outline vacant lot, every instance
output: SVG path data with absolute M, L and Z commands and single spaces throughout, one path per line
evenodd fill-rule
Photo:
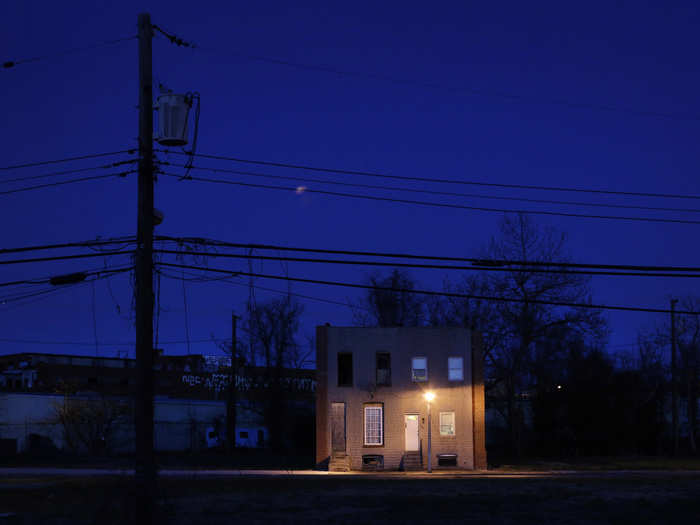
M 160 482 L 159 523 L 182 524 L 267 523 L 334 523 L 338 524 L 469 523 L 697 523 L 700 518 L 700 476 L 694 474 L 626 473 L 611 475 L 588 474 L 583 476 L 494 478 L 472 477 L 457 478 L 442 476 L 434 478 L 397 476 L 389 478 L 344 476 L 282 477 L 203 479 L 167 479 Z M 133 520 L 133 499 L 128 478 L 112 479 L 5 479 L 0 482 L 0 512 L 18 512 L 26 524 L 109 523 L 127 523 Z

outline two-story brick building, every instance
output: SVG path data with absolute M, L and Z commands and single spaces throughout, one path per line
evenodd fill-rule
M 428 422 L 431 421 L 431 461 L 434 468 L 447 467 L 466 469 L 486 469 L 483 372 L 480 338 L 467 329 L 455 327 L 411 327 L 379 328 L 319 326 L 317 330 L 317 365 L 316 460 L 319 465 L 328 464 L 331 470 L 392 469 L 424 469 L 428 461 Z M 427 401 L 431 396 L 430 415 Z

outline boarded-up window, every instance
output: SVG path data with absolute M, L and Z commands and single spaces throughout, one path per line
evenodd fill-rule
M 390 353 L 376 353 L 376 384 L 379 386 L 391 386 L 391 364 Z
M 383 404 L 366 404 L 364 407 L 364 445 L 383 445 Z
M 352 353 L 338 353 L 338 386 L 342 387 L 353 386 L 353 372 Z

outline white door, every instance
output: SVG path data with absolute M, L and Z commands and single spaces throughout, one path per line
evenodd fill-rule
M 419 451 L 419 435 L 418 414 L 407 414 L 405 417 L 405 451 Z

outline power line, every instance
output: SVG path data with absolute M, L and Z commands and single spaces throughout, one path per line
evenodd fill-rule
M 300 70 L 331 74 L 337 77 L 347 77 L 362 78 L 399 85 L 414 86 L 434 90 L 484 97 L 501 99 L 520 103 L 553 105 L 579 109 L 626 114 L 636 116 L 688 121 L 700 121 L 700 116 L 691 114 L 668 113 L 655 111 L 640 110 L 612 105 L 577 102 L 572 100 L 522 95 L 517 93 L 461 86 L 454 86 L 433 82 L 418 81 L 386 75 L 340 69 L 335 67 L 317 65 L 237 52 L 228 50 L 224 52 L 219 50 L 187 43 L 188 47 L 210 53 L 230 55 L 249 60 L 268 64 L 284 66 Z
M 303 192 L 349 198 L 389 202 L 414 205 L 497 213 L 519 213 L 533 215 L 560 216 L 562 217 L 641 222 L 683 224 L 699 225 L 700 221 L 696 220 L 655 218 L 649 217 L 615 216 L 585 214 L 536 210 L 504 209 L 470 206 L 455 204 L 384 197 L 369 195 L 304 188 Z M 262 189 L 278 190 L 298 193 L 300 188 L 281 186 L 247 183 L 236 181 L 189 176 L 187 180 L 232 185 Z M 179 175 L 169 173 L 159 172 L 165 176 L 181 179 Z
M 4 305 L 7 303 L 22 301 L 26 299 L 64 291 L 72 289 L 77 286 L 92 282 L 96 280 L 107 279 L 119 273 L 130 271 L 133 267 L 127 267 L 120 269 L 106 272 L 102 271 L 101 273 L 103 274 L 107 273 L 107 275 L 98 275 L 93 279 L 57 286 L 53 286 L 38 291 L 26 293 L 27 292 L 19 292 L 0 297 L 0 305 Z M 35 301 L 26 301 L 18 306 L 22 306 Z M 2 309 L 7 310 L 8 308 Z
M 99 166 L 67 170 L 45 174 L 9 179 L 0 180 L 0 184 L 4 184 L 44 178 L 49 178 L 83 172 L 94 171 L 104 169 L 108 169 L 126 164 L 130 164 L 136 162 L 135 158 L 134 160 L 129 160 L 111 163 Z
M 8 69 L 23 64 L 47 60 L 87 50 L 114 45 L 123 42 L 135 39 L 138 37 L 134 35 L 128 37 L 106 40 L 87 45 L 69 49 L 58 52 L 40 56 L 23 59 L 6 61 L 3 64 L 3 69 Z
M 0 283 L 0 287 L 12 286 L 26 284 L 46 284 L 51 281 L 51 277 L 44 277 L 33 279 L 5 282 Z M 126 267 L 108 268 L 92 271 L 88 271 L 84 272 L 86 277 L 93 276 L 93 275 L 98 276 L 105 274 L 110 274 L 121 273 L 126 271 L 130 271 L 133 267 Z
M 404 293 L 451 297 L 499 302 L 539 304 L 543 305 L 588 309 L 656 313 L 672 313 L 667 309 L 648 308 L 613 305 L 601 305 L 589 303 L 575 303 L 563 301 L 550 301 L 544 300 L 512 298 L 450 292 L 441 292 L 429 290 L 394 288 L 336 281 L 330 281 L 245 272 L 205 267 L 160 262 L 160 266 L 189 269 L 228 274 L 300 282 L 311 284 L 346 287 L 360 289 L 368 289 Z M 675 310 L 675 314 L 698 315 L 700 312 Z
M 24 247 L 0 249 L 0 255 L 11 253 L 57 249 L 72 247 L 92 247 L 117 244 L 130 243 L 135 243 L 135 237 L 125 237 L 115 237 L 102 240 L 99 239 L 56 244 L 28 246 Z
M 700 200 L 700 195 L 620 191 L 587 188 L 529 185 L 486 182 L 456 179 L 434 178 L 392 175 L 376 172 L 330 168 L 307 165 L 275 162 L 234 157 L 197 153 L 192 155 L 197 157 L 266 166 L 348 175 L 353 175 L 422 182 L 452 184 L 532 190 L 587 193 L 615 195 L 662 198 L 689 199 Z M 154 150 L 161 152 L 191 156 L 191 154 L 172 150 Z
M 125 153 L 132 154 L 138 150 L 134 148 L 135 149 L 127 149 L 116 151 L 96 154 L 77 156 L 51 160 L 27 163 L 2 167 L 0 167 L 1 171 L 25 168 L 67 162 L 90 159 L 108 156 L 112 156 Z
M 309 182 L 388 191 L 397 191 L 446 196 L 461 197 L 495 200 L 524 202 L 546 204 L 579 206 L 657 211 L 665 211 L 683 213 L 700 213 L 700 209 L 692 208 L 684 208 L 662 207 L 616 204 L 596 203 L 576 201 L 567 201 L 491 195 L 465 193 L 430 190 L 392 186 L 366 184 L 346 182 L 302 176 L 297 177 L 267 174 L 246 171 L 196 166 L 190 166 L 160 161 L 158 164 L 217 173 L 226 173 L 265 178 L 280 180 L 289 180 Z
M 248 288 L 252 286 L 253 288 L 283 295 L 289 295 L 305 299 L 336 305 L 343 306 L 349 308 L 355 308 L 367 310 L 371 310 L 370 309 L 361 305 L 353 305 L 341 302 L 298 293 L 294 292 L 279 290 L 272 288 L 232 281 L 230 279 L 236 276 L 227 276 L 220 278 L 206 278 L 202 277 L 199 281 L 190 280 L 190 282 L 208 282 L 215 281 Z M 162 275 L 170 279 L 177 280 L 182 279 L 182 277 L 166 273 L 161 270 L 156 270 Z M 196 276 L 198 275 L 188 272 L 183 272 L 192 276 Z
M 19 343 L 29 344 L 52 345 L 88 346 L 94 347 L 94 342 L 78 341 L 50 341 L 44 340 L 22 339 L 0 338 L 0 342 Z M 190 340 L 190 343 L 213 343 L 227 340 L 223 338 L 215 338 L 213 339 L 200 339 Z M 135 342 L 101 342 L 102 345 L 121 346 L 134 346 Z M 188 342 L 184 341 L 161 341 L 160 344 L 166 345 L 185 344 Z
M 238 243 L 197 237 L 172 237 L 159 235 L 156 240 L 180 243 L 187 242 L 193 244 L 197 244 L 222 247 L 286 251 L 291 251 L 340 255 L 364 256 L 426 260 L 437 260 L 459 262 L 469 262 L 484 266 L 508 266 L 512 265 L 525 266 L 576 268 L 641 271 L 659 271 L 700 272 L 700 267 L 658 266 L 642 265 L 573 263 L 562 261 L 553 261 L 549 262 L 537 261 L 506 260 L 417 254 L 395 253 L 368 251 L 325 249 L 264 244 Z
M 124 172 L 101 175 L 90 176 L 67 180 L 68 181 L 62 181 L 38 185 L 19 188 L 0 192 L 0 195 L 7 195 L 22 192 L 70 184 L 94 180 L 98 180 L 115 177 L 125 178 L 128 174 L 136 172 L 137 170 L 124 171 Z
M 585 275 L 614 276 L 657 277 L 671 277 L 700 278 L 700 273 L 691 274 L 683 273 L 661 273 L 610 271 L 576 270 L 550 268 L 546 269 L 514 267 L 507 268 L 487 266 L 459 266 L 449 265 L 370 261 L 343 260 L 272 256 L 222 253 L 213 253 L 188 250 L 153 250 L 157 253 L 176 255 L 206 256 L 230 258 L 268 260 L 294 262 L 371 266 L 450 270 L 471 271 L 520 272 L 555 274 L 563 274 L 568 275 L 572 274 Z
M 131 251 L 113 251 L 111 252 L 105 252 L 85 254 L 77 254 L 61 256 L 47 257 L 38 258 L 20 259 L 8 260 L 0 261 L 0 265 L 30 263 L 52 261 L 77 259 L 118 255 L 131 254 Z

